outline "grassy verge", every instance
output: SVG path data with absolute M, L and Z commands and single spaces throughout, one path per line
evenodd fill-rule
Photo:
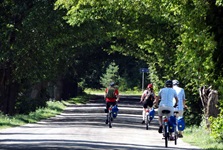
M 203 149 L 210 150 L 223 150 L 223 140 L 222 142 L 218 142 L 212 138 L 209 134 L 208 130 L 207 130 L 203 127 L 188 127 L 190 128 L 186 128 L 184 132 L 184 138 L 182 138 L 183 141 L 191 144 L 192 145 L 197 146 Z
M 47 103 L 47 107 L 38 109 L 34 112 L 30 112 L 28 115 L 20 114 L 19 114 L 12 116 L 2 115 L 4 114 L 0 113 L 0 129 L 2 129 L 11 127 L 20 126 L 29 123 L 34 123 L 39 121 L 42 119 L 44 119 L 49 118 L 61 113 L 67 105 L 71 104 L 75 104 L 86 103 L 90 98 L 92 99 L 97 96 L 95 95 L 84 94 L 84 95 L 73 98 L 67 101 L 61 101 L 63 102 L 55 101 L 48 101 Z
M 84 92 L 88 94 L 95 94 L 98 95 L 96 94 L 103 95 L 104 93 L 104 89 L 100 90 L 96 89 L 85 89 L 85 91 Z M 142 94 L 142 91 L 119 91 L 119 94 L 122 95 L 137 95 L 138 96 Z
M 87 103 L 90 99 L 93 99 L 98 96 L 94 95 L 95 94 L 83 94 L 83 95 L 75 97 L 76 98 L 72 98 L 69 100 L 65 102 L 67 102 L 71 104 L 83 104 Z
M 1 114 L 0 115 L 0 129 L 11 127 L 13 127 L 23 125 L 29 123 L 34 123 L 42 119 L 45 119 L 56 115 L 61 113 L 64 109 L 65 107 L 64 103 L 56 101 L 57 102 L 48 101 L 47 103 L 47 107 L 45 108 L 40 108 L 38 109 L 34 112 L 29 113 L 28 115 L 24 115 L 20 114 L 13 116 L 9 116 Z

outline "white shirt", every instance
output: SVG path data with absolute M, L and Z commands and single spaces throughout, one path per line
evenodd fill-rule
M 176 91 L 178 99 L 178 107 L 177 105 L 178 110 L 183 110 L 184 107 L 183 102 L 185 99 L 185 94 L 184 89 L 177 86 L 173 86 L 173 89 Z
M 166 88 L 162 88 L 159 92 L 158 96 L 162 97 L 161 98 L 161 102 L 160 100 L 159 106 L 166 106 L 173 107 L 173 98 L 177 96 L 177 95 L 176 91 L 172 88 L 170 88 L 164 87 Z

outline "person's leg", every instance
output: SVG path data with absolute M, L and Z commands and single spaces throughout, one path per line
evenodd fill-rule
M 183 131 L 179 131 L 178 136 L 180 138 L 184 137 L 183 136 L 183 132 L 182 134 Z M 178 115 L 180 116 L 178 117 L 183 117 L 183 110 L 180 110 Z
M 145 108 L 143 108 L 142 113 L 142 124 L 146 123 L 145 122 Z
M 110 105 L 109 106 L 109 102 L 106 102 L 106 118 L 105 123 L 108 124 L 108 109 Z
M 145 122 L 146 111 L 147 105 L 145 100 L 143 103 L 142 117 L 142 124 L 146 123 Z
M 163 117 L 161 116 L 163 116 L 162 112 L 163 108 L 161 107 L 159 107 L 158 110 L 158 117 L 159 115 L 158 119 L 159 123 L 159 127 L 158 132 L 161 133 L 162 133 L 163 127 Z

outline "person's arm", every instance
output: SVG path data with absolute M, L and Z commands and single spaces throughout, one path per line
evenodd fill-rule
M 107 88 L 105 90 L 104 96 L 104 100 L 106 100 Z
M 116 97 L 116 101 L 118 102 L 120 98 L 119 93 L 119 91 L 117 90 L 115 91 Z
M 140 102 L 143 102 L 145 95 L 144 93 L 146 92 L 143 92 L 140 99 Z
M 159 102 L 159 101 L 161 98 L 162 97 L 158 95 L 157 97 L 156 95 L 155 104 L 157 107 Z
M 183 107 L 186 108 L 187 108 L 185 95 L 184 88 L 183 91 L 183 98 L 182 96 L 183 102 Z
M 175 99 L 176 101 L 174 106 L 177 106 L 178 104 L 178 99 L 176 95 Z

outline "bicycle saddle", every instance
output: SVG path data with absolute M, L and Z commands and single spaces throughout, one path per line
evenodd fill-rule
M 167 114 L 171 112 L 168 110 L 162 110 L 162 113 L 165 114 Z

